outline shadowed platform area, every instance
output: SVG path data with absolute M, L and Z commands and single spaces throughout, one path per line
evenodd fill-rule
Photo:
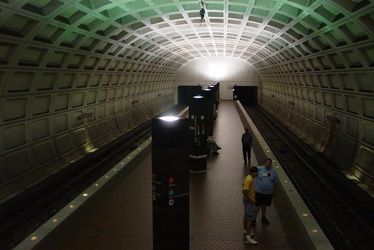
M 248 173 L 251 166 L 257 166 L 266 159 L 257 159 L 253 152 L 250 164 L 244 165 L 242 157 L 240 140 L 244 129 L 233 101 L 222 101 L 219 107 L 219 113 L 214 126 L 214 137 L 217 143 L 221 147 L 220 154 L 209 154 L 207 171 L 202 173 L 190 173 L 190 249 L 219 249 L 223 250 L 248 249 L 275 249 L 279 250 L 296 249 L 315 249 L 305 230 L 298 221 L 293 221 L 293 217 L 288 217 L 288 208 L 278 204 L 282 204 L 281 197 L 274 197 L 274 204 L 268 209 L 267 216 L 271 225 L 264 225 L 258 222 L 254 230 L 255 238 L 259 243 L 255 245 L 245 245 L 242 236 L 243 227 L 242 182 Z M 147 153 L 132 170 L 115 180 L 110 191 L 103 195 L 77 216 L 70 227 L 66 227 L 59 236 L 49 236 L 49 244 L 54 244 L 59 250 L 76 249 L 85 250 L 114 249 L 148 250 L 152 249 L 152 226 L 151 153 Z M 43 243 L 33 249 L 46 249 Z M 281 223 L 280 218 L 284 218 L 285 222 Z

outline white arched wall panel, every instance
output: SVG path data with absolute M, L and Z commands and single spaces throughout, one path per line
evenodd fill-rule
M 181 67 L 177 73 L 174 81 L 175 81 L 176 89 L 178 85 L 201 85 L 203 89 L 216 82 L 220 82 L 220 96 L 221 100 L 232 100 L 232 86 L 236 85 L 241 86 L 257 86 L 259 99 L 261 95 L 261 83 L 258 75 L 254 67 L 247 62 L 236 58 L 218 57 L 210 57 L 208 58 L 198 59 L 189 62 Z M 179 91 L 175 91 L 176 96 Z M 174 97 L 177 101 L 177 96 Z
M 169 76 L 160 75 L 165 81 L 154 83 L 123 84 L 129 74 L 121 72 L 80 71 L 74 70 L 48 71 L 22 69 L 2 68 L 0 72 L 1 97 L 0 102 L 0 149 L 1 153 L 0 162 L 0 200 L 5 200 L 14 194 L 44 179 L 90 153 L 94 149 L 102 146 L 129 130 L 165 110 L 173 104 L 173 84 L 168 80 Z M 148 92 L 142 91 L 147 86 Z
M 369 187 L 373 186 L 373 175 L 374 171 L 369 162 L 374 161 L 374 86 L 369 80 L 374 78 L 374 73 L 370 70 L 363 69 L 353 72 L 329 72 L 325 74 L 320 72 L 317 74 L 301 73 L 303 81 L 295 82 L 288 82 L 285 77 L 275 75 L 269 76 L 262 75 L 263 85 L 263 100 L 261 104 L 264 108 L 317 151 L 322 152 L 345 170 L 351 173 Z M 324 84 L 320 85 L 320 79 L 328 79 Z M 286 86 L 290 86 L 294 91 L 288 91 Z

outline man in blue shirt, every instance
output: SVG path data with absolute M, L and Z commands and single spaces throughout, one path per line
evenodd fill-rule
M 267 225 L 271 224 L 266 217 L 266 212 L 267 206 L 270 206 L 272 202 L 272 199 L 276 186 L 279 182 L 278 176 L 276 171 L 272 167 L 272 159 L 265 159 L 265 166 L 258 166 L 258 173 L 255 184 L 255 188 L 256 194 L 255 193 L 256 201 L 256 217 L 261 209 L 262 217 L 261 222 Z M 256 219 L 255 219 L 254 223 L 256 223 Z

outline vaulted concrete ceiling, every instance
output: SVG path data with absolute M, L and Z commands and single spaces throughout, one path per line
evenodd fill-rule
M 239 58 L 249 62 L 257 68 L 266 67 L 285 61 L 320 53 L 346 46 L 360 47 L 359 52 L 345 55 L 348 64 L 363 63 L 369 65 L 374 63 L 374 45 L 362 47 L 362 44 L 373 43 L 374 30 L 373 3 L 369 0 L 182 0 L 17 0 L 0 0 L 0 64 L 6 66 L 42 66 L 48 68 L 79 68 L 90 69 L 117 68 L 122 59 L 169 67 L 175 69 L 192 60 L 205 57 L 220 56 Z M 322 56 L 317 63 L 328 68 L 327 64 L 340 64 L 339 60 L 332 55 L 327 63 Z M 201 19 L 201 8 L 206 12 Z

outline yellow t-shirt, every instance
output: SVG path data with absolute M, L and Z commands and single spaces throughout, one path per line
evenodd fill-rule
M 248 175 L 245 179 L 243 183 L 243 190 L 249 190 L 249 196 L 252 201 L 255 201 L 255 179 L 250 175 Z

